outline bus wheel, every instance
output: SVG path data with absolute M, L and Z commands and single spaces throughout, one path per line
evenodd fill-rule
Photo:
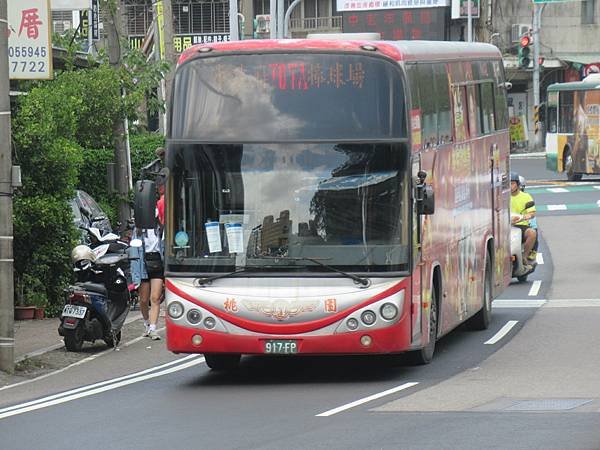
M 207 366 L 213 370 L 218 371 L 224 371 L 233 370 L 237 368 L 241 359 L 241 354 L 204 354 L 205 359 Z
M 491 266 L 489 262 L 490 259 L 488 255 L 485 267 L 483 298 L 482 299 L 482 308 L 468 321 L 468 328 L 472 330 L 484 330 L 488 328 L 491 321 L 492 309 L 492 279 Z
M 430 363 L 433 358 L 437 338 L 438 326 L 438 316 L 437 312 L 438 306 L 438 293 L 437 286 L 433 286 L 429 317 L 429 342 L 426 347 L 409 353 L 408 358 L 409 362 L 415 365 L 422 365 Z
M 570 150 L 566 150 L 564 156 L 564 161 L 563 166 L 566 173 L 569 181 L 578 181 L 582 179 L 582 174 L 574 172 L 573 165 L 573 160 L 572 155 Z

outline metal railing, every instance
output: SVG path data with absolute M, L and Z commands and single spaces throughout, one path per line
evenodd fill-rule
M 342 16 L 332 16 L 330 17 L 302 18 L 290 18 L 290 31 L 320 30 L 327 31 L 342 31 Z

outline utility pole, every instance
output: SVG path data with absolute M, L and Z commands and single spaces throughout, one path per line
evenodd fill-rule
M 174 67 L 176 60 L 173 44 L 174 33 L 173 28 L 172 0 L 163 0 L 155 4 L 154 12 L 156 19 L 155 38 L 155 54 L 157 59 L 163 59 L 173 66 L 165 75 L 165 79 L 161 82 L 161 95 L 167 109 L 168 109 L 174 75 Z M 160 127 L 165 137 L 167 132 L 166 110 L 165 114 L 161 114 L 162 122 Z
M 540 39 L 541 35 L 540 31 L 541 25 L 541 17 L 545 4 L 533 3 L 534 10 L 532 27 L 533 43 L 533 85 L 534 107 L 534 146 L 536 151 L 542 148 L 542 131 L 539 125 L 540 90 L 540 67 L 539 63 L 540 53 Z
M 0 0 L 0 370 L 10 373 L 14 372 L 14 329 L 13 325 L 14 317 L 13 245 L 12 177 L 11 136 L 8 53 L 8 43 L 7 0 Z
M 128 218 L 132 217 L 128 200 L 130 180 L 129 182 L 129 172 L 127 146 L 127 132 L 124 119 L 119 118 L 113 122 L 113 136 L 115 164 L 115 185 L 118 196 L 118 217 L 122 227 L 126 226 Z M 121 38 L 125 37 L 123 31 L 122 23 L 121 0 L 100 0 L 105 11 L 105 18 L 104 25 L 107 36 L 107 42 L 109 63 L 116 71 L 120 68 L 122 59 Z

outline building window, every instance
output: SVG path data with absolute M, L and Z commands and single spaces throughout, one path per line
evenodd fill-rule
M 327 0 L 303 0 L 304 10 L 304 17 L 306 18 L 331 17 L 330 8 L 330 2 Z
M 73 27 L 72 20 L 72 11 L 52 11 L 53 32 L 60 34 L 62 34 Z
M 269 14 L 270 12 L 270 0 L 253 0 L 253 7 L 254 15 L 262 15 Z
M 596 0 L 583 0 L 581 3 L 581 24 L 595 24 L 595 6 Z

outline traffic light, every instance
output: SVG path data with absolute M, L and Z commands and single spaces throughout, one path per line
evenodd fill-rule
M 530 47 L 532 43 L 532 37 L 528 34 L 526 34 L 521 37 L 518 52 L 518 66 L 525 69 L 529 67 L 531 61 L 531 57 L 530 55 L 531 51 Z

